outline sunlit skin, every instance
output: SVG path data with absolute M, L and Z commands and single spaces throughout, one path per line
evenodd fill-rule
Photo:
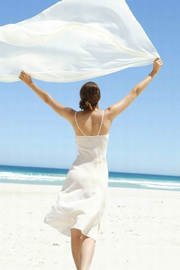
M 160 58 L 156 58 L 153 64 L 153 68 L 150 74 L 138 84 L 134 86 L 132 90 L 121 100 L 105 109 L 104 121 L 102 126 L 100 135 L 107 134 L 114 119 L 126 109 L 146 88 L 152 80 L 159 72 L 163 64 L 163 62 Z M 72 254 L 77 270 L 88 270 L 91 264 L 95 249 L 96 241 L 82 234 L 80 230 L 75 229 L 71 229 L 71 246 Z M 82 135 L 77 127 L 75 122 L 74 115 L 76 111 L 74 109 L 64 106 L 53 98 L 47 93 L 34 84 L 29 74 L 24 71 L 21 71 L 19 78 L 28 86 L 46 103 L 58 114 L 65 119 L 70 122 L 74 130 L 75 134 L 80 136 Z M 80 111 L 78 114 L 78 120 L 80 125 L 83 124 L 83 130 L 85 134 L 90 135 L 95 135 L 99 127 L 99 120 L 101 116 L 101 112 L 99 109 L 99 105 L 98 103 L 93 111 L 88 110 L 86 111 Z

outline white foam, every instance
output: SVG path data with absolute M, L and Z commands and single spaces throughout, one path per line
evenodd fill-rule
M 0 180 L 10 180 L 29 181 L 27 180 L 34 181 L 52 181 L 50 182 L 59 181 L 64 181 L 66 177 L 65 176 L 48 174 L 42 174 L 38 173 L 34 174 L 30 173 L 25 173 L 7 172 L 0 172 Z

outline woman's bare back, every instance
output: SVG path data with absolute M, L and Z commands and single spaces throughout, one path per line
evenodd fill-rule
M 109 110 L 102 110 L 96 109 L 93 111 L 78 111 L 74 113 L 74 121 L 71 123 L 77 136 L 85 136 L 83 135 L 90 136 L 104 135 L 108 133 L 109 133 L 111 122 L 108 117 Z M 100 131 L 98 135 L 99 128 L 100 130 Z M 104 116 L 103 114 L 104 111 Z M 102 122 L 102 126 L 101 124 Z

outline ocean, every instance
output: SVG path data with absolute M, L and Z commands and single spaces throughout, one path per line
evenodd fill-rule
M 52 168 L 34 167 L 16 166 L 0 165 L 0 183 L 9 183 L 43 185 L 63 185 L 67 174 L 69 169 Z M 159 175 L 147 174 L 142 174 L 114 172 L 109 172 L 108 187 L 129 188 L 150 189 L 163 190 L 180 191 L 180 176 Z

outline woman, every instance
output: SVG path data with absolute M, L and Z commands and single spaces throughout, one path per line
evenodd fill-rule
M 160 58 L 156 58 L 153 64 L 153 70 L 145 79 L 138 84 L 121 100 L 102 111 L 99 108 L 98 103 L 101 97 L 99 88 L 97 84 L 93 82 L 88 82 L 81 87 L 80 94 L 81 100 L 79 104 L 82 111 L 77 112 L 71 108 L 65 107 L 55 100 L 47 93 L 36 86 L 32 81 L 30 76 L 26 73 L 22 71 L 19 77 L 26 84 L 45 102 L 58 114 L 70 122 L 75 132 L 75 137 L 78 149 L 78 153 L 77 157 L 68 173 L 61 191 L 56 202 L 51 208 L 45 218 L 44 222 L 55 228 L 63 234 L 71 237 L 71 245 L 72 253 L 77 270 L 88 270 L 91 264 L 95 248 L 95 245 L 100 227 L 100 221 L 105 209 L 108 180 L 108 171 L 106 159 L 106 152 L 109 135 L 110 126 L 115 118 L 126 109 L 147 86 L 158 73 L 163 63 Z

